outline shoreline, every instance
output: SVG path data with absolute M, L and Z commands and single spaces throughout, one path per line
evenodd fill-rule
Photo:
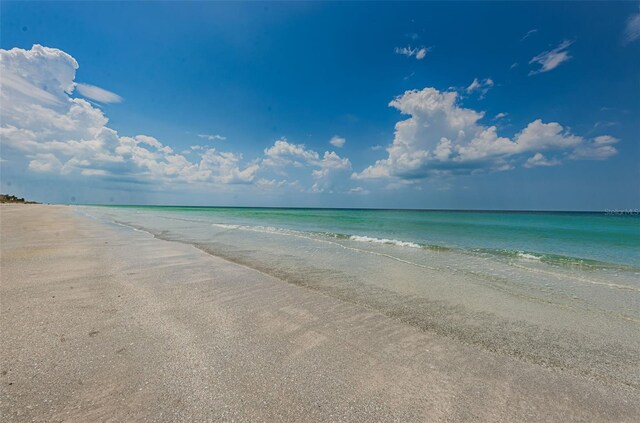
M 214 214 L 192 216 L 188 214 L 136 210 L 128 212 L 117 209 L 82 208 L 76 210 L 95 219 L 143 231 L 163 240 L 191 245 L 212 255 L 259 271 L 291 284 L 314 290 L 337 299 L 371 309 L 424 331 L 505 356 L 610 383 L 621 383 L 639 389 L 640 366 L 637 305 L 637 289 L 630 274 L 619 275 L 567 268 L 554 268 L 538 262 L 496 260 L 453 250 L 433 251 L 324 237 L 316 233 L 266 226 L 261 222 L 229 223 Z
M 640 415 L 640 396 L 634 387 L 623 388 L 495 354 L 414 327 L 367 308 L 290 283 L 206 253 L 190 245 L 158 239 L 146 233 L 112 226 L 76 214 L 71 207 L 38 205 L 0 206 L 2 267 L 0 292 L 2 421 L 37 420 L 87 421 L 104 419 L 170 421 L 204 420 L 327 421 L 635 421 Z

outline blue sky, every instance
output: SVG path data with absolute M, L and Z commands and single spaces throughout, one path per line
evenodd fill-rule
M 640 207 L 640 85 L 640 19 L 638 3 L 249 3 L 110 3 L 41 3 L 1 2 L 2 89 L 2 191 L 49 202 L 275 206 L 589 210 Z

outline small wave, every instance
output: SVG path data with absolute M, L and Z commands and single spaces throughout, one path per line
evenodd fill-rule
M 302 232 L 288 229 L 269 226 L 255 225 L 242 225 L 234 224 L 214 223 L 210 224 L 215 227 L 219 227 L 225 229 L 238 230 L 236 229 L 242 230 L 263 233 L 275 234 L 284 235 L 292 235 L 297 236 L 306 233 Z
M 380 238 L 372 237 L 364 235 L 358 235 L 329 232 L 313 232 L 301 231 L 277 227 L 256 225 L 244 225 L 217 223 L 213 223 L 212 226 L 228 229 L 237 229 L 256 232 L 267 233 L 273 233 L 281 235 L 287 235 L 300 236 L 305 238 L 312 237 L 311 239 L 318 239 L 315 237 L 325 237 L 334 238 L 338 240 L 343 240 L 367 243 L 381 244 L 420 249 L 425 249 L 437 252 L 442 252 L 451 251 L 452 249 L 448 247 L 437 245 L 421 244 L 413 242 L 394 239 Z
M 240 225 L 225 224 L 217 223 L 213 223 L 212 226 L 218 227 L 226 229 L 239 229 L 240 227 Z
M 611 263 L 590 259 L 554 254 L 544 254 L 536 252 L 517 250 L 482 248 L 471 249 L 473 253 L 484 255 L 502 257 L 514 259 L 541 262 L 550 265 L 563 267 L 576 268 L 584 270 L 609 269 L 627 271 L 637 271 L 638 267 L 615 263 Z
M 379 238 L 370 236 L 329 232 L 309 232 L 270 226 L 229 224 L 225 223 L 213 223 L 212 226 L 233 230 L 244 230 L 248 231 L 300 237 L 317 240 L 332 238 L 338 241 L 351 241 L 363 243 L 380 244 L 418 249 L 429 250 L 434 252 L 465 251 L 483 255 L 502 257 L 531 262 L 540 262 L 555 266 L 579 268 L 584 270 L 597 269 L 609 269 L 638 271 L 637 267 L 598 261 L 589 259 L 519 250 L 484 248 L 467 249 L 463 248 L 455 248 L 431 244 L 426 244 L 387 238 Z
M 348 240 L 353 235 L 340 233 L 322 232 L 321 235 L 324 235 L 338 239 L 346 239 Z
M 365 242 L 385 244 L 398 246 L 402 247 L 421 248 L 423 247 L 418 244 L 411 242 L 404 241 L 392 239 L 385 239 L 369 237 L 368 236 L 350 235 L 349 240 L 361 242 Z
M 372 237 L 361 235 L 355 235 L 338 233 L 324 232 L 307 232 L 269 226 L 251 225 L 242 225 L 218 223 L 213 223 L 212 226 L 228 229 L 237 229 L 257 232 L 274 233 L 285 235 L 303 236 L 306 237 L 316 235 L 329 237 L 341 240 L 349 240 L 359 242 L 364 242 L 391 245 L 402 247 L 419 248 L 426 248 L 430 247 L 412 242 L 393 239 L 379 238 Z
M 519 250 L 516 254 L 516 256 L 523 259 L 530 260 L 540 261 L 542 258 L 541 256 L 535 255 L 533 254 L 520 251 Z

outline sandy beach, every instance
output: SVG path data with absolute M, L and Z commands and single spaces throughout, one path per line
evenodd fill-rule
M 640 393 L 635 386 L 566 372 L 474 347 L 402 322 L 372 309 L 287 282 L 179 242 L 166 241 L 128 227 L 108 225 L 78 214 L 71 206 L 9 205 L 0 207 L 1 231 L 0 341 L 1 422 L 44 421 L 312 421 L 399 422 L 638 421 L 640 417 Z

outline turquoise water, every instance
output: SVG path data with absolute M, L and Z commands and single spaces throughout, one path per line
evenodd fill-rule
M 134 206 L 121 206 L 114 208 L 154 212 L 225 225 L 288 230 L 356 241 L 435 249 L 459 249 L 479 254 L 520 257 L 561 265 L 588 267 L 605 267 L 640 268 L 640 215 L 612 215 L 600 213 L 540 212 L 476 212 L 454 211 L 329 209 L 253 208 Z

